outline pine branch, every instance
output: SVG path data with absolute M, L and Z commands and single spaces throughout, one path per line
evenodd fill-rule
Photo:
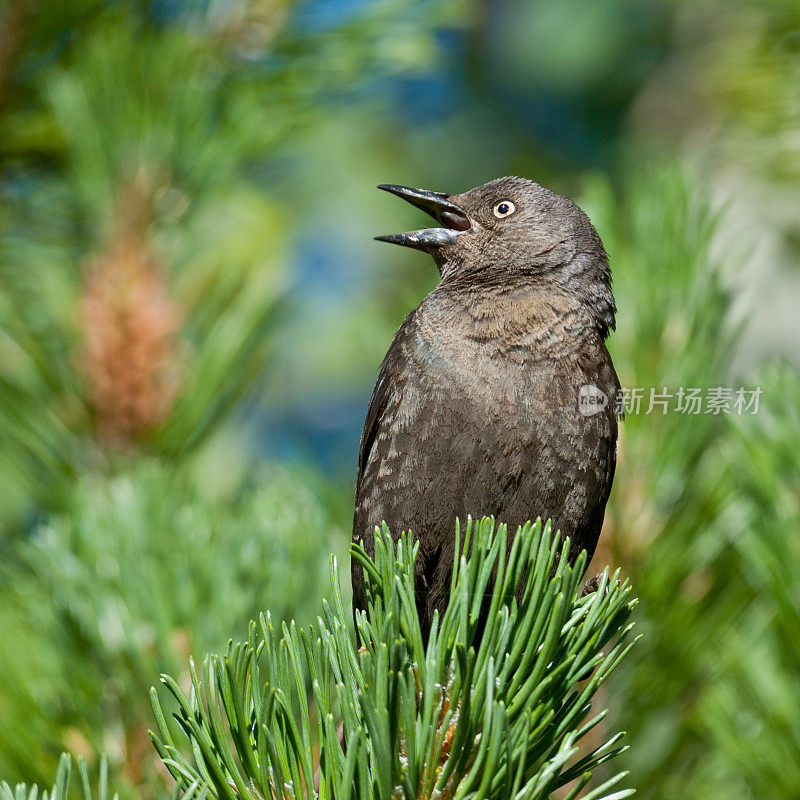
M 85 758 L 81 755 L 78 759 L 78 769 L 80 781 L 80 797 L 84 800 L 107 800 L 109 795 L 108 782 L 108 763 L 104 755 L 100 760 L 96 792 L 92 791 L 92 783 Z M 43 791 L 41 795 L 42 800 L 68 800 L 72 767 L 72 757 L 66 753 L 62 753 L 58 765 L 55 782 L 51 789 Z M 21 783 L 12 788 L 7 782 L 0 782 L 0 800 L 36 800 L 39 795 L 39 787 L 35 785 L 28 785 Z M 118 800 L 118 795 L 114 794 L 111 800 Z
M 16 784 L 13 788 L 7 781 L 0 782 L 0 800 L 39 800 L 67 800 L 71 797 L 78 797 L 83 800 L 120 800 L 117 793 L 110 794 L 108 761 L 106 755 L 100 758 L 96 784 L 92 780 L 86 760 L 82 755 L 77 758 L 80 784 L 79 791 L 71 793 L 70 787 L 73 764 L 72 757 L 67 753 L 62 753 L 59 759 L 55 781 L 51 789 L 40 792 L 40 787 L 35 784 L 30 785 L 23 783 Z M 199 786 L 191 786 L 180 795 L 185 800 L 205 800 L 207 792 Z M 172 800 L 178 800 L 178 787 L 173 793 Z
M 247 643 L 230 644 L 225 657 L 209 656 L 199 676 L 192 663 L 189 695 L 168 675 L 161 679 L 179 705 L 177 714 L 186 742 L 173 739 L 158 693 L 150 691 L 158 730 L 150 736 L 182 792 L 202 790 L 220 800 L 319 798 L 386 800 L 393 798 L 543 798 L 572 783 L 562 796 L 575 799 L 591 780 L 594 768 L 621 752 L 620 733 L 581 753 L 582 739 L 600 723 L 605 711 L 589 717 L 595 692 L 630 647 L 628 618 L 635 603 L 628 584 L 605 572 L 597 592 L 581 598 L 584 555 L 572 567 L 567 560 L 568 547 L 538 522 L 519 530 L 507 553 L 506 527 L 487 518 L 478 523 L 468 521 L 462 543 L 457 526 L 450 603 L 444 615 L 435 617 L 427 647 L 423 645 L 414 597 L 413 567 L 418 545 L 405 533 L 395 545 L 386 527 L 376 533 L 374 560 L 357 546 L 351 552 L 366 571 L 369 607 L 356 615 L 358 644 L 351 633 L 340 592 L 335 558 L 331 562 L 332 604 L 324 603 L 322 617 L 306 631 L 292 624 L 276 631 L 268 614 L 252 625 Z M 612 790 L 627 773 L 619 773 L 583 797 L 626 798 L 633 790 Z M 519 605 L 514 589 L 524 586 Z M 188 741 L 191 758 L 180 748 Z

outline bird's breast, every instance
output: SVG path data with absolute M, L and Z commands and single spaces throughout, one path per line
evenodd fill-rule
M 477 404 L 490 406 L 507 415 L 512 409 L 524 417 L 536 413 L 536 406 L 546 402 L 550 407 L 559 406 L 574 408 L 578 390 L 572 391 L 571 384 L 578 371 L 578 353 L 569 353 L 562 345 L 557 356 L 549 348 L 555 335 L 546 331 L 515 332 L 513 336 L 499 336 L 480 329 L 452 326 L 434 331 L 419 330 L 415 338 L 413 358 L 421 383 L 428 384 L 431 391 L 458 396 Z

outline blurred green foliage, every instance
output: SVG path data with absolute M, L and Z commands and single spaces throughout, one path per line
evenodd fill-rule
M 91 474 L 78 479 L 68 506 L 43 524 L 17 550 L 15 559 L 0 572 L 4 593 L 3 639 L 14 644 L 0 650 L 0 670 L 8 677 L 0 707 L 0 727 L 20 731 L 21 737 L 9 737 L 0 751 L 0 768 L 4 774 L 24 774 L 45 782 L 52 773 L 52 759 L 65 746 L 85 753 L 107 752 L 115 769 L 122 769 L 128 782 L 159 785 L 146 733 L 151 716 L 147 689 L 163 670 L 180 675 L 189 656 L 220 649 L 232 635 L 245 635 L 247 623 L 267 607 L 280 619 L 311 620 L 326 573 L 326 555 L 342 549 L 343 538 L 321 494 L 303 474 L 273 469 L 263 472 L 232 497 L 215 495 L 167 463 L 144 460 L 109 478 Z
M 617 707 L 625 710 L 620 720 L 633 736 L 653 744 L 631 755 L 630 768 L 641 776 L 641 786 L 659 785 L 653 796 L 665 791 L 697 798 L 724 790 L 731 797 L 791 797 L 800 783 L 800 738 L 796 710 L 800 705 L 800 640 L 797 635 L 800 606 L 800 484 L 796 455 L 800 446 L 800 375 L 795 367 L 777 363 L 755 375 L 754 382 L 764 390 L 764 404 L 756 416 L 727 416 L 719 433 L 708 441 L 695 465 L 687 465 L 688 481 L 676 501 L 670 504 L 661 528 L 641 556 L 637 574 L 647 580 L 642 592 L 644 620 L 642 659 L 615 683 Z
M 614 268 L 614 290 L 618 305 L 617 330 L 608 342 L 623 386 L 642 389 L 641 408 L 627 415 L 622 430 L 614 495 L 609 515 L 614 534 L 610 543 L 615 555 L 633 566 L 664 523 L 664 516 L 676 504 L 693 478 L 693 468 L 723 425 L 719 415 L 677 413 L 674 399 L 665 415 L 658 406 L 649 414 L 650 391 L 676 393 L 679 387 L 703 390 L 730 383 L 729 363 L 740 331 L 730 315 L 733 277 L 722 272 L 722 255 L 712 252 L 721 212 L 710 207 L 710 199 L 678 170 L 668 167 L 638 171 L 627 179 L 623 191 L 615 193 L 607 181 L 596 178 L 588 182 L 581 201 L 600 232 Z M 737 255 L 732 245 L 725 256 Z
M 629 414 L 622 428 L 620 459 L 610 515 L 610 552 L 641 582 L 642 658 L 624 666 L 611 688 L 614 723 L 648 745 L 625 755 L 643 796 L 659 797 L 665 792 L 687 797 L 790 797 L 800 783 L 800 741 L 793 711 L 798 707 L 800 579 L 799 569 L 800 485 L 796 454 L 800 445 L 800 371 L 790 363 L 773 363 L 748 375 L 737 375 L 730 366 L 742 325 L 731 316 L 735 277 L 721 269 L 738 249 L 732 243 L 715 255 L 711 250 L 722 211 L 713 211 L 702 191 L 688 189 L 684 179 L 665 173 L 633 178 L 621 200 L 599 181 L 587 192 L 586 206 L 593 215 L 614 264 L 620 331 L 613 339 L 614 359 L 626 385 L 656 388 L 734 386 L 757 387 L 762 391 L 757 414 Z M 642 292 L 640 275 L 644 272 L 651 291 Z
M 437 279 L 430 260 L 371 243 L 370 236 L 417 225 L 418 213 L 384 201 L 370 187 L 391 180 L 455 193 L 502 174 L 524 174 L 578 199 L 598 227 L 611 257 L 620 317 L 610 344 L 623 386 L 651 388 L 761 386 L 758 415 L 630 414 L 622 427 L 620 462 L 598 558 L 630 572 L 641 595 L 639 652 L 606 684 L 612 729 L 627 729 L 635 746 L 624 755 L 641 797 L 795 798 L 800 780 L 800 652 L 798 342 L 800 338 L 800 178 L 797 169 L 800 16 L 794 1 L 610 2 L 530 0 L 514 5 L 435 0 L 361 2 L 8 0 L 0 6 L 0 645 L 0 777 L 49 785 L 62 748 L 93 759 L 107 750 L 113 782 L 125 796 L 161 797 L 166 790 L 143 732 L 150 720 L 145 691 L 162 669 L 180 676 L 187 653 L 218 649 L 261 610 L 303 618 L 318 603 L 320 566 L 346 539 L 358 430 L 379 362 L 400 320 Z

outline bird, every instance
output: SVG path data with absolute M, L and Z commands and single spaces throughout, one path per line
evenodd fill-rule
M 359 447 L 352 540 L 374 556 L 374 528 L 385 521 L 394 539 L 409 529 L 420 544 L 415 567 L 415 594 L 421 629 L 427 641 L 435 610 L 442 614 L 448 602 L 455 545 L 455 520 L 489 515 L 508 526 L 509 535 L 528 520 L 551 518 L 552 529 L 570 540 L 570 562 L 584 549 L 590 561 L 599 537 L 616 466 L 620 384 L 605 341 L 615 326 L 616 308 L 607 253 L 589 217 L 571 200 L 523 177 L 502 177 L 456 196 L 387 183 L 377 187 L 400 197 L 433 217 L 439 226 L 374 238 L 431 254 L 438 269 L 440 282 L 403 321 L 384 358 L 370 399 Z M 351 573 L 354 611 L 367 608 L 364 572 L 354 559 Z

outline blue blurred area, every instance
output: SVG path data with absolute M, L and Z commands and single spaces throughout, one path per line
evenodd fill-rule
M 313 305 L 322 302 L 339 303 L 343 295 L 352 295 L 357 285 L 355 265 L 359 254 L 357 248 L 353 248 L 350 239 L 334 229 L 315 228 L 305 229 L 300 234 L 294 248 L 293 257 L 294 268 L 292 272 L 293 279 L 291 288 L 303 303 Z
M 308 406 L 295 406 L 290 410 L 276 411 L 272 410 L 256 411 L 258 425 L 255 430 L 256 436 L 253 454 L 272 460 L 297 464 L 314 464 L 325 474 L 340 482 L 355 483 L 358 447 L 369 398 L 369 393 L 348 398 L 312 398 Z
M 307 0 L 297 4 L 293 11 L 291 24 L 296 27 L 308 33 L 317 34 L 332 30 L 355 20 L 364 9 L 375 1 L 373 0 Z
M 408 126 L 440 124 L 464 107 L 467 97 L 462 76 L 448 72 L 402 77 L 396 76 L 376 81 L 363 88 L 363 100 L 388 100 L 395 114 Z

